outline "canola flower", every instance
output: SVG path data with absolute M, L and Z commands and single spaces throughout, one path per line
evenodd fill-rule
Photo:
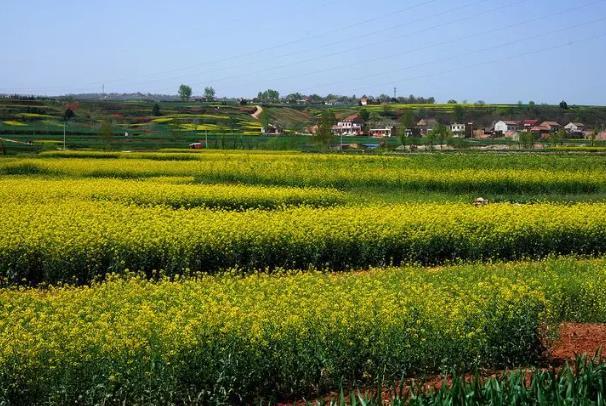
M 319 188 L 268 187 L 237 185 L 212 185 L 188 184 L 188 179 L 178 178 L 166 179 L 158 178 L 148 181 L 109 179 L 44 179 L 18 176 L 16 177 L 0 177 L 0 201 L 6 204 L 10 202 L 17 203 L 33 202 L 44 203 L 63 202 L 67 200 L 94 201 L 109 201 L 146 206 L 161 205 L 177 208 L 199 207 L 241 210 L 253 208 L 270 209 L 301 205 L 316 206 L 330 206 L 345 202 L 344 193 L 331 189 Z
M 533 362 L 541 353 L 540 332 L 560 321 L 606 322 L 606 260 L 581 261 L 565 258 L 542 261 L 488 265 L 476 264 L 433 269 L 408 267 L 339 274 L 313 272 L 272 275 L 261 273 L 244 277 L 233 274 L 211 277 L 164 279 L 154 282 L 142 277 L 117 278 L 84 287 L 16 288 L 0 289 L 0 401 L 22 404 L 109 403 L 173 403 L 250 402 L 257 398 L 267 399 L 312 394 L 335 388 L 341 383 L 401 378 L 406 375 L 482 367 L 504 368 Z
M 597 255 L 606 252 L 606 204 L 591 203 L 570 205 L 540 204 L 529 205 L 495 204 L 479 208 L 466 204 L 402 204 L 386 206 L 313 208 L 305 207 L 273 211 L 251 210 L 242 212 L 196 208 L 176 210 L 160 206 L 143 207 L 112 202 L 61 201 L 48 203 L 8 202 L 0 206 L 0 271 L 5 283 L 31 283 L 69 281 L 85 283 L 108 272 L 163 270 L 170 275 L 202 271 L 211 273 L 235 267 L 249 271 L 261 269 L 286 268 L 294 269 L 325 268 L 339 270 L 406 263 L 433 264 L 459 260 L 481 260 L 538 258 L 553 254 Z
M 587 165 L 573 164 L 561 158 L 548 160 L 532 157 L 526 167 L 519 158 L 512 158 L 512 163 L 508 166 L 501 160 L 489 155 L 485 159 L 462 156 L 441 161 L 427 158 L 306 156 L 302 154 L 253 154 L 231 153 L 177 154 L 137 154 L 138 159 L 110 159 L 106 156 L 96 159 L 90 157 L 97 153 L 86 153 L 89 158 L 80 158 L 78 153 L 73 159 L 51 158 L 25 159 L 0 161 L 0 174 L 42 174 L 56 176 L 140 178 L 163 176 L 193 176 L 201 182 L 259 184 L 263 185 L 312 186 L 344 188 L 359 187 L 382 187 L 405 191 L 430 191 L 458 193 L 594 193 L 606 190 L 606 179 L 603 175 L 603 160 L 587 159 Z M 125 157 L 116 152 L 115 157 Z

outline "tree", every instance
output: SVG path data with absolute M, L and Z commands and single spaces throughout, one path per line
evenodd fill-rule
M 451 99 L 446 103 L 451 104 L 457 104 L 457 101 L 453 99 Z
M 182 101 L 186 101 L 189 100 L 192 94 L 192 90 L 190 86 L 183 84 L 181 84 L 178 90 L 178 93 Z
M 369 120 L 369 117 L 370 115 L 367 109 L 363 108 L 361 110 L 360 108 L 359 114 L 360 118 L 365 122 Z
M 595 144 L 595 140 L 597 139 L 598 133 L 598 129 L 596 128 L 594 128 L 589 135 L 589 138 L 591 142 L 591 144 L 592 148 Z
M 267 110 L 263 110 L 259 116 L 259 121 L 261 125 L 262 129 L 263 132 L 267 132 L 270 122 L 270 118 L 268 112 L 267 114 Z
M 112 125 L 110 120 L 104 120 L 101 125 L 99 132 L 100 137 L 104 144 L 105 149 L 111 149 L 112 135 Z
M 568 110 L 569 107 L 568 106 L 567 102 L 563 100 L 564 101 L 561 101 L 559 105 L 561 109 Z
M 520 133 L 519 134 L 519 142 L 521 146 L 528 149 L 533 147 L 535 139 L 535 137 L 533 133 L 529 131 L 524 131 Z
M 275 90 L 271 89 L 267 89 L 267 90 L 263 92 L 259 92 L 257 98 L 262 102 L 273 103 L 277 103 L 280 101 L 279 92 Z
M 413 113 L 410 109 L 406 109 L 403 115 L 402 114 L 401 122 L 405 127 L 407 129 L 412 130 L 415 125 L 415 119 Z
M 204 96 L 207 102 L 208 101 L 213 101 L 215 96 L 215 89 L 211 86 L 209 87 L 205 87 L 204 90 Z
M 75 117 L 75 115 L 74 111 L 70 108 L 68 107 L 65 111 L 63 116 L 64 122 L 68 122 L 69 121 Z
M 152 115 L 155 116 L 161 116 L 161 114 L 160 105 L 158 103 L 154 103 L 153 107 L 152 108 Z
M 463 123 L 463 122 L 465 118 L 465 110 L 463 106 L 458 104 L 454 106 L 453 111 L 454 116 L 457 123 Z
M 372 111 L 369 115 L 369 120 L 373 125 L 377 125 L 378 123 L 381 119 L 381 117 L 379 113 L 375 111 Z
M 326 148 L 330 145 L 330 141 L 332 137 L 332 127 L 336 122 L 336 118 L 334 113 L 330 110 L 322 111 L 320 118 L 317 133 L 317 139 L 322 148 Z
M 550 143 L 554 146 L 555 146 L 562 143 L 562 141 L 566 138 L 567 134 L 565 130 L 561 129 L 556 132 L 551 134 L 548 139 Z
M 440 148 L 442 149 L 442 147 L 452 136 L 452 134 L 450 130 L 447 126 L 442 124 L 438 124 L 436 128 L 437 134 L 437 138 L 440 144 Z

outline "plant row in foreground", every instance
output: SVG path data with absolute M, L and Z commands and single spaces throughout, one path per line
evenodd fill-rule
M 369 384 L 399 379 L 406 376 L 485 367 L 500 368 L 530 363 L 541 355 L 541 331 L 555 331 L 550 327 L 561 321 L 606 322 L 606 260 L 582 261 L 562 259 L 533 263 L 460 266 L 440 269 L 406 268 L 342 274 L 308 273 L 273 276 L 264 274 L 241 277 L 234 275 L 153 281 L 142 278 L 115 278 L 87 287 L 59 287 L 46 289 L 14 288 L 0 290 L 0 399 L 17 404 L 117 403 L 248 402 L 262 398 L 270 400 L 313 395 L 337 388 L 341 384 Z
M 537 258 L 552 254 L 598 255 L 606 252 L 606 204 L 579 204 L 567 206 L 547 204 L 526 205 L 496 204 L 478 208 L 462 204 L 416 204 L 366 207 L 300 208 L 277 211 L 256 210 L 240 212 L 199 209 L 175 210 L 163 207 L 127 206 L 110 202 L 79 202 L 23 203 L 7 203 L 0 206 L 0 274 L 6 283 L 74 282 L 86 283 L 109 272 L 162 270 L 169 275 L 200 271 L 212 273 L 236 267 L 248 271 L 280 268 L 341 270 L 406 263 L 436 264 L 450 261 Z

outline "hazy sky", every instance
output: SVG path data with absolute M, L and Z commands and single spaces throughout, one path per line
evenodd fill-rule
M 305 0 L 175 0 L 171 1 L 97 0 L 0 0 L 0 91 L 54 95 L 67 93 L 100 92 L 104 83 L 106 92 L 144 92 L 174 94 L 181 83 L 191 84 L 195 94 L 200 94 L 204 86 L 214 85 L 218 96 L 253 96 L 261 89 L 274 88 L 284 95 L 292 92 L 353 95 L 392 93 L 395 86 L 399 95 L 433 96 L 442 102 L 450 99 L 495 102 L 512 102 L 533 100 L 537 102 L 558 102 L 563 99 L 572 104 L 606 104 L 606 0 Z

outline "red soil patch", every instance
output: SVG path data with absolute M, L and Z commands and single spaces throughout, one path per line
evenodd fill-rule
M 586 354 L 591 357 L 599 350 L 603 349 L 606 354 L 606 324 L 574 323 L 565 323 L 560 326 L 559 338 L 549 346 L 548 361 L 559 362 L 574 359 L 576 355 Z

